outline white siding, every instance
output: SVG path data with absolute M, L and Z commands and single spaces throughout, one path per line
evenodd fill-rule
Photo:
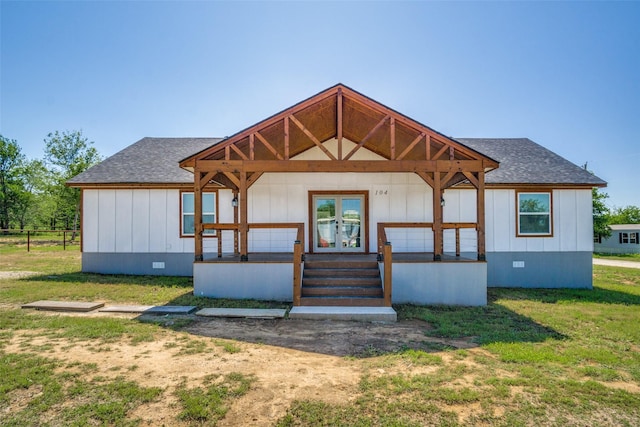
M 132 238 L 133 224 L 132 220 L 133 212 L 133 195 L 132 190 L 118 190 L 115 194 L 115 252 L 132 252 Z
M 308 231 L 309 191 L 335 191 L 344 190 L 369 191 L 369 223 L 368 238 L 370 251 L 376 251 L 377 223 L 398 221 L 433 222 L 432 189 L 413 173 L 266 173 L 249 189 L 248 222 L 305 222 L 305 241 Z M 106 189 L 102 190 L 85 190 L 83 198 L 83 245 L 85 252 L 152 253 L 156 252 L 191 253 L 194 249 L 194 238 L 180 238 L 180 190 L 125 189 L 119 190 Z M 515 190 L 495 189 L 486 191 L 486 246 L 488 252 L 529 252 L 592 251 L 591 190 L 553 190 L 553 237 L 516 238 L 516 201 Z M 445 191 L 445 205 L 443 215 L 445 222 L 476 222 L 476 190 L 450 189 Z M 249 235 L 249 251 L 291 251 L 296 230 L 267 230 L 253 229 Z M 396 251 L 433 251 L 433 235 L 431 229 L 389 229 L 387 234 Z M 221 189 L 218 193 L 218 222 L 233 223 L 232 191 Z M 477 248 L 476 232 L 472 229 L 464 229 L 460 232 L 461 252 L 475 252 Z M 453 252 L 455 248 L 455 231 L 447 230 L 444 237 L 444 252 Z M 317 146 L 294 159 L 327 159 L 325 155 Z M 223 237 L 223 251 L 228 253 L 233 251 L 233 232 L 224 232 Z M 353 158 L 385 161 L 380 157 L 365 149 L 360 149 Z M 217 252 L 217 238 L 204 238 L 204 252 Z M 335 140 L 324 143 L 332 152 L 337 153 L 337 144 Z M 354 145 L 345 140 L 343 153 L 348 153 Z
M 98 208 L 99 190 L 83 190 L 83 208 L 82 241 L 83 251 L 88 252 L 98 252 L 98 247 L 99 235 L 98 231 L 99 223 L 99 210 Z
M 98 233 L 99 237 L 98 246 L 98 252 L 115 252 L 115 233 L 116 215 L 115 196 L 116 190 L 101 190 L 98 198 L 99 222 Z
M 180 190 L 158 189 L 105 189 L 103 190 L 84 190 L 83 197 L 83 252 L 126 253 L 189 253 L 194 251 L 194 238 L 180 238 Z M 230 191 L 221 191 L 220 200 L 228 206 L 227 212 L 221 207 L 220 212 L 231 216 L 224 221 L 233 222 L 231 203 L 232 195 Z M 206 238 L 204 246 L 207 251 L 217 251 L 217 238 Z M 225 249 L 229 252 L 233 250 L 233 233 L 226 235 Z
M 516 237 L 516 196 L 515 190 L 497 190 L 487 190 L 485 199 L 486 213 L 486 240 L 488 252 L 561 252 L 592 251 L 592 223 L 591 190 L 552 190 L 553 237 Z

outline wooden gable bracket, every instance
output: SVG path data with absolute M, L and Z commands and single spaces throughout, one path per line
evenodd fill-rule
M 378 129 L 384 125 L 386 121 L 390 119 L 390 115 L 386 115 L 373 129 L 371 129 L 367 135 L 344 157 L 344 160 L 348 160 L 367 142 Z
M 284 160 L 284 159 L 281 154 L 277 152 L 273 146 L 261 135 L 259 131 L 257 131 L 253 134 L 275 157 L 279 160 Z
M 317 146 L 332 160 L 337 160 L 337 158 L 325 147 L 323 145 L 302 123 L 292 114 L 287 118 L 292 121 L 310 140 Z
M 216 172 L 210 171 L 203 175 L 202 176 L 202 172 L 198 172 L 201 173 L 201 177 L 199 183 L 201 189 L 205 187 L 214 177 L 216 174 Z
M 424 132 L 423 132 L 415 138 L 396 159 L 397 160 L 402 160 L 419 142 L 426 136 Z M 429 160 L 428 157 L 427 160 Z
M 235 144 L 231 144 L 229 147 L 236 153 L 244 160 L 249 160 L 249 159 Z M 227 160 L 229 160 L 228 158 Z

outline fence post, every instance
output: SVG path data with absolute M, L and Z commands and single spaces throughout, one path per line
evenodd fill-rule
M 63 231 L 63 250 L 66 250 L 66 231 L 67 230 Z
M 30 230 L 27 230 L 27 251 L 30 252 Z

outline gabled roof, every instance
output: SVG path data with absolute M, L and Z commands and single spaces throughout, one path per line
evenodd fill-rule
M 526 138 L 502 138 L 498 139 L 476 138 L 455 138 L 461 143 L 475 150 L 479 151 L 500 162 L 500 167 L 486 174 L 485 181 L 487 185 L 493 184 L 566 185 L 572 185 L 602 187 L 606 186 L 606 182 L 584 169 L 574 164 L 555 153 Z
M 66 184 L 79 187 L 95 184 L 193 184 L 193 174 L 179 167 L 179 161 L 185 157 L 218 143 L 222 138 L 157 138 L 145 137 L 71 179 Z
M 488 170 L 498 167 L 498 163 L 493 159 L 466 146 L 342 84 L 337 84 L 225 139 L 219 143 L 184 159 L 180 162 L 182 167 L 191 169 L 197 160 L 231 161 L 274 160 L 288 160 L 316 145 L 325 152 L 328 160 L 347 161 L 361 146 L 389 160 L 428 161 L 448 160 L 481 161 Z M 341 145 L 342 137 L 358 145 L 350 151 L 331 154 L 320 145 L 335 137 Z

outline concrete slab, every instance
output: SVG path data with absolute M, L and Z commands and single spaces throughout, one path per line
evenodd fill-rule
M 196 306 L 155 306 L 146 310 L 143 314 L 155 314 L 160 315 L 169 314 L 184 315 L 193 313 L 197 308 Z
M 149 305 L 112 305 L 114 306 L 109 306 L 98 309 L 99 312 L 122 313 L 143 313 L 150 309 L 154 307 Z
M 289 313 L 289 319 L 296 319 L 325 320 L 347 320 L 373 322 L 397 322 L 397 314 L 393 308 L 389 307 L 353 307 L 331 306 L 298 306 L 291 309 Z
M 32 309 L 41 310 L 58 311 L 81 312 L 89 312 L 95 310 L 104 306 L 104 303 L 94 302 L 61 301 L 54 301 L 42 300 L 22 305 L 22 309 Z
M 233 308 L 206 308 L 196 312 L 196 316 L 215 317 L 229 317 L 252 318 L 270 319 L 279 318 L 284 318 L 286 311 L 285 309 L 255 309 Z

